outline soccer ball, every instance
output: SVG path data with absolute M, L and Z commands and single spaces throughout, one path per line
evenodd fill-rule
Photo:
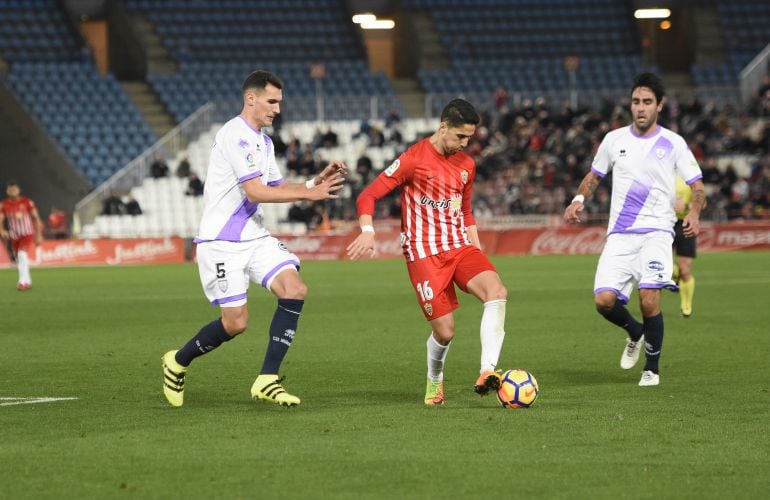
M 533 375 L 527 371 L 522 369 L 513 369 L 505 372 L 502 377 L 502 381 L 500 387 L 497 392 L 498 398 L 504 408 L 512 409 L 523 408 L 530 408 L 535 402 L 539 393 L 538 383 Z

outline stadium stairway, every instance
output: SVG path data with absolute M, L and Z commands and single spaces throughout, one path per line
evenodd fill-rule
M 391 83 L 398 99 L 401 103 L 407 116 L 414 118 L 423 117 L 425 114 L 425 93 L 421 88 L 419 84 L 415 79 L 408 78 L 391 79 Z
M 146 122 L 147 122 L 158 137 L 162 137 L 177 125 L 158 97 L 148 84 L 142 81 L 136 81 L 134 82 L 121 82 L 121 86 L 130 99 L 135 105 Z
M 131 17 L 131 23 L 133 30 L 146 50 L 147 58 L 147 66 L 148 72 L 159 74 L 171 74 L 177 71 L 178 65 L 176 61 L 170 54 L 163 44 L 161 39 L 156 32 L 154 26 L 142 15 L 134 13 Z
M 719 22 L 719 15 L 715 6 L 704 6 L 692 10 L 693 16 L 693 25 L 695 29 L 695 63 L 700 65 L 717 64 L 723 64 L 727 62 L 727 50 L 724 38 Z

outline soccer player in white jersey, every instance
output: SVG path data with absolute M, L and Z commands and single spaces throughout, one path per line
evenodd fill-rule
M 402 211 L 402 244 L 410 279 L 422 311 L 433 330 L 427 340 L 427 382 L 424 403 L 429 406 L 444 405 L 443 367 L 455 332 L 453 311 L 459 306 L 455 289 L 455 283 L 465 292 L 474 295 L 484 304 L 480 328 L 481 350 L 480 372 L 473 388 L 481 396 L 499 388 L 500 377 L 496 369 L 505 334 L 504 329 L 507 291 L 493 265 L 482 251 L 471 203 L 472 190 L 476 169 L 473 159 L 463 151 L 481 119 L 472 105 L 463 99 L 456 99 L 445 105 L 438 130 L 433 135 L 418 142 L 405 152 L 361 193 L 357 203 L 361 233 L 347 248 L 348 255 L 355 260 L 365 256 L 374 257 L 376 253 L 374 228 L 372 224 L 375 202 L 397 187 L 401 187 Z
M 227 122 L 217 133 L 210 157 L 204 192 L 204 209 L 196 242 L 199 273 L 204 292 L 211 304 L 220 307 L 221 317 L 204 326 L 190 341 L 178 350 L 169 351 L 163 357 L 164 393 L 171 406 L 182 406 L 186 371 L 192 360 L 211 351 L 245 330 L 248 324 L 247 291 L 251 280 L 274 294 L 279 299 L 269 330 L 267 350 L 261 370 L 251 389 L 252 398 L 274 402 L 283 406 L 293 406 L 301 403 L 299 398 L 285 391 L 278 376 L 280 366 L 294 338 L 307 289 L 298 272 L 300 263 L 296 255 L 288 251 L 284 244 L 269 234 L 262 224 L 262 204 L 308 200 L 314 201 L 337 198 L 335 192 L 342 188 L 346 167 L 342 162 L 334 161 L 328 164 L 320 174 L 304 183 L 285 183 L 275 163 L 274 148 L 271 139 L 260 130 L 271 124 L 280 111 L 283 83 L 277 76 L 259 69 L 248 76 L 243 85 L 243 107 L 240 115 Z
M 664 288 L 676 290 L 676 283 L 672 281 L 673 261 L 671 249 L 676 218 L 674 208 L 676 176 L 682 177 L 693 190 L 690 211 L 682 222 L 685 236 L 698 235 L 700 213 L 705 204 L 705 192 L 700 168 L 682 137 L 658 124 L 658 115 L 663 108 L 665 91 L 662 81 L 655 74 L 643 73 L 635 77 L 631 92 L 631 111 L 633 122 L 630 126 L 610 131 L 601 142 L 591 168 L 580 184 L 578 193 L 565 210 L 564 219 L 569 223 L 579 223 L 585 199 L 591 196 L 602 178 L 612 169 L 612 195 L 607 239 L 597 267 L 594 288 L 596 309 L 609 321 L 625 329 L 628 338 L 620 360 L 621 369 L 630 369 L 637 363 L 642 343 L 645 348 L 646 361 L 639 386 L 655 386 L 659 384 L 659 359 L 663 343 L 664 324 L 660 306 L 660 291 Z M 626 307 L 635 281 L 638 285 L 643 323 L 633 318 Z

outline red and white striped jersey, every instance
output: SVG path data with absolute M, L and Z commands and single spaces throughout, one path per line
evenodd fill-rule
M 12 240 L 16 240 L 26 236 L 35 235 L 35 223 L 32 218 L 32 213 L 35 209 L 35 204 L 31 199 L 21 196 L 14 200 L 7 198 L 2 201 L 2 211 L 8 222 L 10 236 Z
M 357 204 L 359 214 L 373 215 L 375 202 L 397 187 L 401 187 L 402 234 L 401 241 L 404 255 L 410 262 L 466 246 L 471 244 L 467 234 L 467 226 L 475 225 L 471 204 L 472 187 L 475 176 L 475 163 L 464 151 L 446 156 L 439 153 L 426 138 L 413 145 L 375 179 L 359 196 Z

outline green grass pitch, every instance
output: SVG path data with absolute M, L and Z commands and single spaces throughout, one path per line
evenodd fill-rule
M 250 294 L 251 327 L 241 337 L 193 363 L 188 376 L 185 407 L 172 410 L 161 395 L 161 353 L 180 346 L 218 313 L 203 298 L 194 264 L 154 267 L 33 269 L 34 288 L 27 294 L 14 290 L 16 270 L 0 270 L 0 398 L 71 397 L 77 400 L 0 406 L 0 498 L 555 498 L 762 498 L 770 492 L 770 394 L 770 252 L 739 252 L 701 255 L 694 266 L 697 283 L 693 318 L 679 318 L 677 295 L 666 292 L 662 298 L 666 327 L 659 388 L 638 388 L 641 367 L 625 372 L 617 366 L 625 335 L 594 312 L 591 293 L 596 256 L 499 258 L 494 260 L 509 291 L 507 334 L 500 365 L 529 369 L 540 381 L 540 398 L 532 410 L 503 410 L 492 396 L 480 398 L 470 390 L 478 372 L 480 304 L 466 295 L 456 315 L 457 334 L 446 365 L 446 407 L 424 407 L 426 324 L 418 308 L 402 261 L 305 262 L 301 273 L 311 289 L 294 344 L 283 367 L 287 388 L 302 397 L 302 406 L 289 410 L 251 401 L 248 391 L 261 365 L 274 299 L 255 285 Z M 638 316 L 637 293 L 630 308 Z

